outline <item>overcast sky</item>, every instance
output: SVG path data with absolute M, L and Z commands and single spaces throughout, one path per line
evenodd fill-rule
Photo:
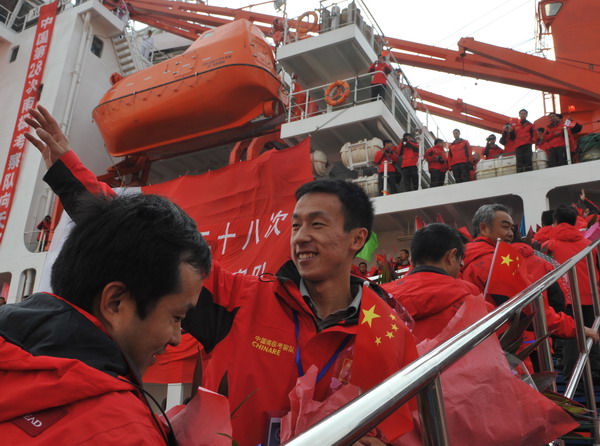
M 532 54 L 535 50 L 535 35 L 536 23 L 535 16 L 536 0 L 460 0 L 452 2 L 440 0 L 418 0 L 408 1 L 373 0 L 364 1 L 386 36 L 453 49 L 457 49 L 457 42 L 462 37 L 472 37 L 480 41 Z M 542 92 L 427 70 L 402 66 L 405 73 L 414 86 L 453 98 L 462 98 L 465 102 L 496 112 L 516 117 L 520 108 L 527 108 L 531 122 L 543 114 Z M 483 145 L 489 132 L 439 118 L 434 118 L 443 139 L 452 139 L 452 128 L 458 127 L 462 129 L 462 136 L 473 144 Z M 318 8 L 318 1 L 302 0 L 288 0 L 288 17 L 295 17 L 310 9 Z M 241 7 L 249 5 L 250 1 L 230 0 L 208 0 L 209 5 L 232 7 Z M 252 8 L 253 10 L 273 14 L 277 14 L 272 4 Z

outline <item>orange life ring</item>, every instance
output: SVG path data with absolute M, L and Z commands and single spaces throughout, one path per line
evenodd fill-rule
M 298 18 L 296 22 L 296 29 L 297 33 L 301 34 L 305 34 L 309 32 L 315 31 L 318 23 L 318 14 L 314 11 L 307 11 Z M 309 17 L 313 17 L 313 20 L 303 21 L 304 19 Z
M 339 105 L 345 102 L 348 97 L 350 93 L 350 85 L 345 81 L 339 80 L 334 82 L 328 86 L 325 92 L 325 101 L 328 105 L 335 106 Z

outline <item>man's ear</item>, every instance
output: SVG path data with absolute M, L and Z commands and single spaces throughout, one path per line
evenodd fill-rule
M 98 314 L 99 318 L 106 326 L 110 331 L 118 326 L 121 319 L 132 302 L 133 297 L 125 284 L 119 281 L 114 281 L 105 285 L 101 292 L 98 303 Z
M 457 254 L 458 250 L 457 248 L 453 248 L 449 250 L 444 254 L 444 261 L 447 265 L 451 265 L 455 263 L 453 262 L 459 261 L 457 258 Z
M 359 228 L 355 228 L 353 237 L 352 242 L 352 249 L 357 252 L 361 250 L 364 246 L 367 240 L 368 234 L 368 230 L 363 227 Z

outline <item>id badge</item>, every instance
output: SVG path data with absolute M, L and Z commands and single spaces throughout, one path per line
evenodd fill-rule
M 274 411 L 270 412 L 267 412 L 267 422 L 266 437 L 265 441 L 264 446 L 278 446 L 281 444 L 280 437 L 281 421 L 286 412 L 282 411 Z

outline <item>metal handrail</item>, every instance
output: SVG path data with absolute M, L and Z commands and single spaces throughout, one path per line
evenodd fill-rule
M 420 410 L 423 423 L 423 433 L 424 445 L 448 445 L 440 382 L 440 376 L 442 372 L 491 335 L 529 304 L 540 304 L 541 293 L 566 273 L 571 271 L 574 281 L 572 285 L 573 303 L 575 310 L 576 327 L 580 356 L 570 384 L 577 381 L 584 372 L 586 397 L 588 404 L 595 408 L 591 371 L 587 358 L 593 342 L 585 338 L 575 271 L 576 264 L 587 256 L 588 263 L 593 260 L 593 250 L 599 245 L 600 240 L 592 244 L 475 323 L 428 353 L 409 364 L 386 380 L 329 416 L 307 431 L 285 444 L 289 446 L 311 445 L 315 444 L 328 445 L 350 444 L 359 439 L 418 393 L 420 398 Z M 595 315 L 593 328 L 597 330 L 600 326 L 598 294 L 593 292 Z M 597 444 L 599 439 L 597 414 L 596 413 L 593 436 Z M 595 285 L 595 273 L 590 278 L 591 283 Z M 430 404 L 421 404 L 426 400 Z

